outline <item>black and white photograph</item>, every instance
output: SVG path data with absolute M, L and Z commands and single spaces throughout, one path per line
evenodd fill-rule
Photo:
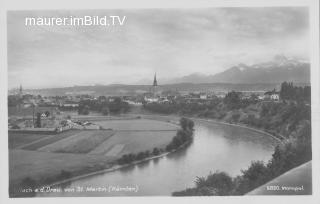
M 314 119 L 319 117 L 315 111 L 319 100 L 318 85 L 319 76 L 315 76 L 313 69 L 319 69 L 319 64 L 312 64 L 314 53 L 310 18 L 312 14 L 310 6 L 234 6 L 122 8 L 69 9 L 7 9 L 6 14 L 6 38 L 7 86 L 5 91 L 7 142 L 4 146 L 8 156 L 7 196 L 11 199 L 42 197 L 160 197 L 271 196 L 310 196 L 318 194 L 314 177 L 314 159 L 319 156 L 314 149 L 320 149 L 312 142 L 316 136 Z

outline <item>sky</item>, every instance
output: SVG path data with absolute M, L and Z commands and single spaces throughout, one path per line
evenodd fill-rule
M 24 88 L 40 88 L 61 87 L 78 85 L 111 84 L 117 83 L 126 84 L 144 83 L 145 79 L 152 80 L 156 71 L 158 79 L 167 79 L 184 76 L 195 73 L 200 73 L 209 75 L 218 73 L 240 63 L 251 64 L 269 61 L 276 55 L 280 54 L 290 57 L 294 57 L 309 60 L 309 24 L 308 10 L 304 7 L 266 7 L 252 8 L 208 8 L 186 9 L 141 9 L 119 10 L 86 10 L 12 11 L 7 12 L 8 48 L 8 83 L 9 89 L 19 87 L 21 83 Z M 25 26 L 25 17 L 80 17 L 85 15 L 96 16 L 107 16 L 111 15 L 126 16 L 125 25 L 112 27 L 100 26 Z

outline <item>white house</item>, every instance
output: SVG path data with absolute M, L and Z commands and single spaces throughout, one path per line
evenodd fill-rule
M 280 97 L 279 92 L 278 92 L 274 90 L 273 91 L 269 91 L 264 93 L 264 100 L 270 100 L 279 101 Z
M 208 97 L 207 94 L 202 93 L 201 95 L 200 93 L 200 99 L 204 99 L 205 101 Z
M 271 100 L 275 100 L 278 101 L 280 99 L 279 94 L 275 93 L 274 93 L 270 96 Z

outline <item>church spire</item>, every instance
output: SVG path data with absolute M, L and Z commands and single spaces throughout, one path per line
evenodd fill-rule
M 154 76 L 153 86 L 158 86 L 156 76 L 156 72 Z

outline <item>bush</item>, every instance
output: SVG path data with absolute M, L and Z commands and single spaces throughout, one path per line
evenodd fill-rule
M 154 148 L 152 154 L 156 156 L 160 154 L 160 152 L 158 148 Z
M 239 118 L 240 118 L 240 114 L 239 113 L 235 113 L 233 114 L 232 115 L 232 121 L 237 122 L 238 122 Z
M 267 182 L 270 178 L 270 172 L 268 168 L 264 165 L 262 161 L 255 161 L 253 162 L 252 162 L 250 167 L 246 170 L 242 170 L 242 176 L 237 178 L 237 183 L 235 191 L 236 194 L 241 195 L 242 195 L 254 189 Z
M 142 160 L 146 158 L 146 156 L 145 152 L 139 152 L 136 157 L 136 160 Z
M 173 196 L 217 196 L 215 195 L 221 196 L 230 195 L 233 189 L 234 184 L 232 179 L 230 176 L 223 172 L 216 172 L 213 174 L 209 174 L 206 178 L 202 177 L 197 177 L 196 182 L 195 180 L 196 187 L 194 188 L 189 188 L 183 191 L 177 192 L 172 193 Z
M 101 111 L 103 115 L 109 115 L 109 108 L 107 107 L 103 107 Z
M 196 186 L 201 188 L 202 187 L 207 187 L 215 189 L 215 193 L 218 195 L 224 196 L 225 195 L 230 195 L 230 194 L 232 191 L 233 187 L 233 183 L 232 179 L 229 175 L 224 172 L 216 172 L 213 174 L 208 175 L 206 179 L 204 178 L 198 178 L 196 181 Z
M 166 151 L 170 152 L 171 151 L 173 150 L 172 144 L 171 143 L 166 146 Z
M 78 114 L 81 115 L 89 115 L 89 106 L 88 105 L 84 105 L 84 106 L 79 105 Z
M 149 157 L 150 156 L 150 152 L 151 151 L 147 150 L 144 152 L 145 156 L 145 157 Z

